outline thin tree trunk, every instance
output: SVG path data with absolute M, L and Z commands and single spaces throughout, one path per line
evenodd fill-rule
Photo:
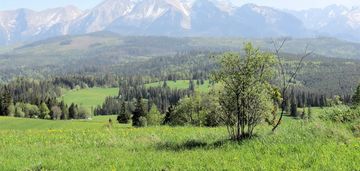
M 237 107 L 237 133 L 236 137 L 238 141 L 239 140 L 241 139 L 241 135 L 240 131 L 241 123 L 240 124 L 241 120 L 241 114 L 239 100 L 239 96 L 241 95 L 237 94 L 236 95 L 236 99 L 237 103 L 236 101 Z
M 279 119 L 277 123 L 273 128 L 272 131 L 274 132 L 280 124 L 282 120 L 283 116 L 285 112 L 286 102 L 287 98 L 284 97 L 288 96 L 284 94 L 287 92 L 283 91 L 284 98 L 283 99 L 281 108 L 282 108 L 281 114 Z

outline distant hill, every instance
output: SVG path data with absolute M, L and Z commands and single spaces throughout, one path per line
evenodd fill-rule
M 9 47 L 0 51 L 0 55 L 15 59 L 23 56 L 34 57 L 56 57 L 58 60 L 65 56 L 68 58 L 74 57 L 79 58 L 87 58 L 92 56 L 103 57 L 114 57 L 118 58 L 123 57 L 147 57 L 173 55 L 179 52 L 188 51 L 208 51 L 212 52 L 233 51 L 240 51 L 245 42 L 251 42 L 256 46 L 266 51 L 272 51 L 273 47 L 272 40 L 278 41 L 283 39 L 259 39 L 229 38 L 225 37 L 219 38 L 192 37 L 181 38 L 154 36 L 122 36 L 115 33 L 107 32 L 98 32 L 89 34 L 73 36 L 65 36 L 57 37 L 20 45 Z M 312 38 L 288 39 L 284 48 L 284 52 L 293 54 L 302 53 L 308 44 L 309 50 L 313 50 L 315 54 L 328 57 L 356 59 L 360 59 L 359 43 L 348 42 L 332 38 L 320 37 L 322 38 Z

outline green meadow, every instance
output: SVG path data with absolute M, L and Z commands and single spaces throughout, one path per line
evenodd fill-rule
M 354 133 L 350 124 L 338 123 L 324 120 L 319 117 L 325 115 L 324 109 L 318 108 L 312 108 L 313 116 L 312 120 L 304 120 L 285 117 L 279 128 L 275 133 L 271 132 L 271 126 L 263 123 L 255 129 L 256 134 L 253 139 L 234 142 L 229 140 L 226 127 L 209 128 L 188 126 L 182 127 L 172 127 L 168 126 L 135 128 L 128 124 L 118 124 L 115 115 L 97 116 L 84 120 L 77 120 L 59 121 L 6 117 L 0 117 L 0 170 L 220 170 L 335 170 L 360 170 L 360 135 Z M 67 104 L 74 103 L 90 108 L 102 104 L 107 96 L 117 96 L 118 88 L 92 88 L 74 91 L 69 91 L 62 97 Z M 189 80 L 175 81 L 166 82 L 170 88 L 185 89 L 189 87 Z M 208 92 L 209 83 L 207 80 L 204 85 L 195 85 L 197 91 Z M 163 82 L 158 82 L 145 85 L 151 87 L 162 86 Z M 108 123 L 110 118 L 113 123 Z
M 347 125 L 325 121 L 318 118 L 320 109 L 316 109 L 316 114 L 313 120 L 306 121 L 286 117 L 275 134 L 270 131 L 271 127 L 263 124 L 256 128 L 256 138 L 239 142 L 228 141 L 226 127 L 213 128 L 197 127 L 170 127 L 166 126 L 158 127 L 133 128 L 129 125 L 122 125 L 115 123 L 109 124 L 108 118 L 115 120 L 115 116 L 107 116 L 95 117 L 91 120 L 69 121 L 51 121 L 0 117 L 0 170 L 220 170 L 335 170 L 360 170 L 360 139 L 354 135 Z
M 69 105 L 73 103 L 83 106 L 91 110 L 93 108 L 97 107 L 98 105 L 102 105 L 106 98 L 106 97 L 111 96 L 117 96 L 120 89 L 116 88 L 86 88 L 88 89 L 72 90 L 71 90 L 67 92 L 61 97 L 65 102 L 65 103 Z

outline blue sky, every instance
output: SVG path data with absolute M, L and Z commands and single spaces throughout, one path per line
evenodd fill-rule
M 349 7 L 356 6 L 360 6 L 360 0 L 229 0 L 233 3 L 239 5 L 246 3 L 252 3 L 274 7 L 282 9 L 286 8 L 287 9 L 295 9 L 300 10 L 298 9 L 317 8 L 321 8 L 331 4 L 339 4 L 344 5 Z M 0 0 L 0 10 L 8 10 L 20 8 L 27 8 L 35 10 L 41 10 L 49 8 L 57 7 L 61 6 L 72 5 L 76 6 L 82 9 L 88 9 L 93 7 L 100 3 L 103 0 Z

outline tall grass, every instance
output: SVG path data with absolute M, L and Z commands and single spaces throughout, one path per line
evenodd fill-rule
M 0 130 L 0 170 L 129 170 L 360 170 L 360 140 L 354 137 L 351 131 L 345 125 L 319 120 L 305 121 L 286 118 L 276 133 L 271 133 L 269 126 L 261 125 L 256 131 L 257 135 L 254 139 L 237 142 L 227 141 L 226 128 L 176 127 L 161 127 L 133 128 L 127 125 L 113 124 L 113 126 L 108 126 L 107 117 L 84 122 L 63 121 L 46 121 L 55 124 L 67 124 L 67 122 L 74 124 L 72 129 L 56 128 L 30 129 L 26 130 L 6 129 Z M 1 124 L 10 125 L 19 120 L 9 118 Z M 34 120 L 29 120 L 21 124 L 33 124 Z M 92 125 L 84 128 L 83 124 Z

